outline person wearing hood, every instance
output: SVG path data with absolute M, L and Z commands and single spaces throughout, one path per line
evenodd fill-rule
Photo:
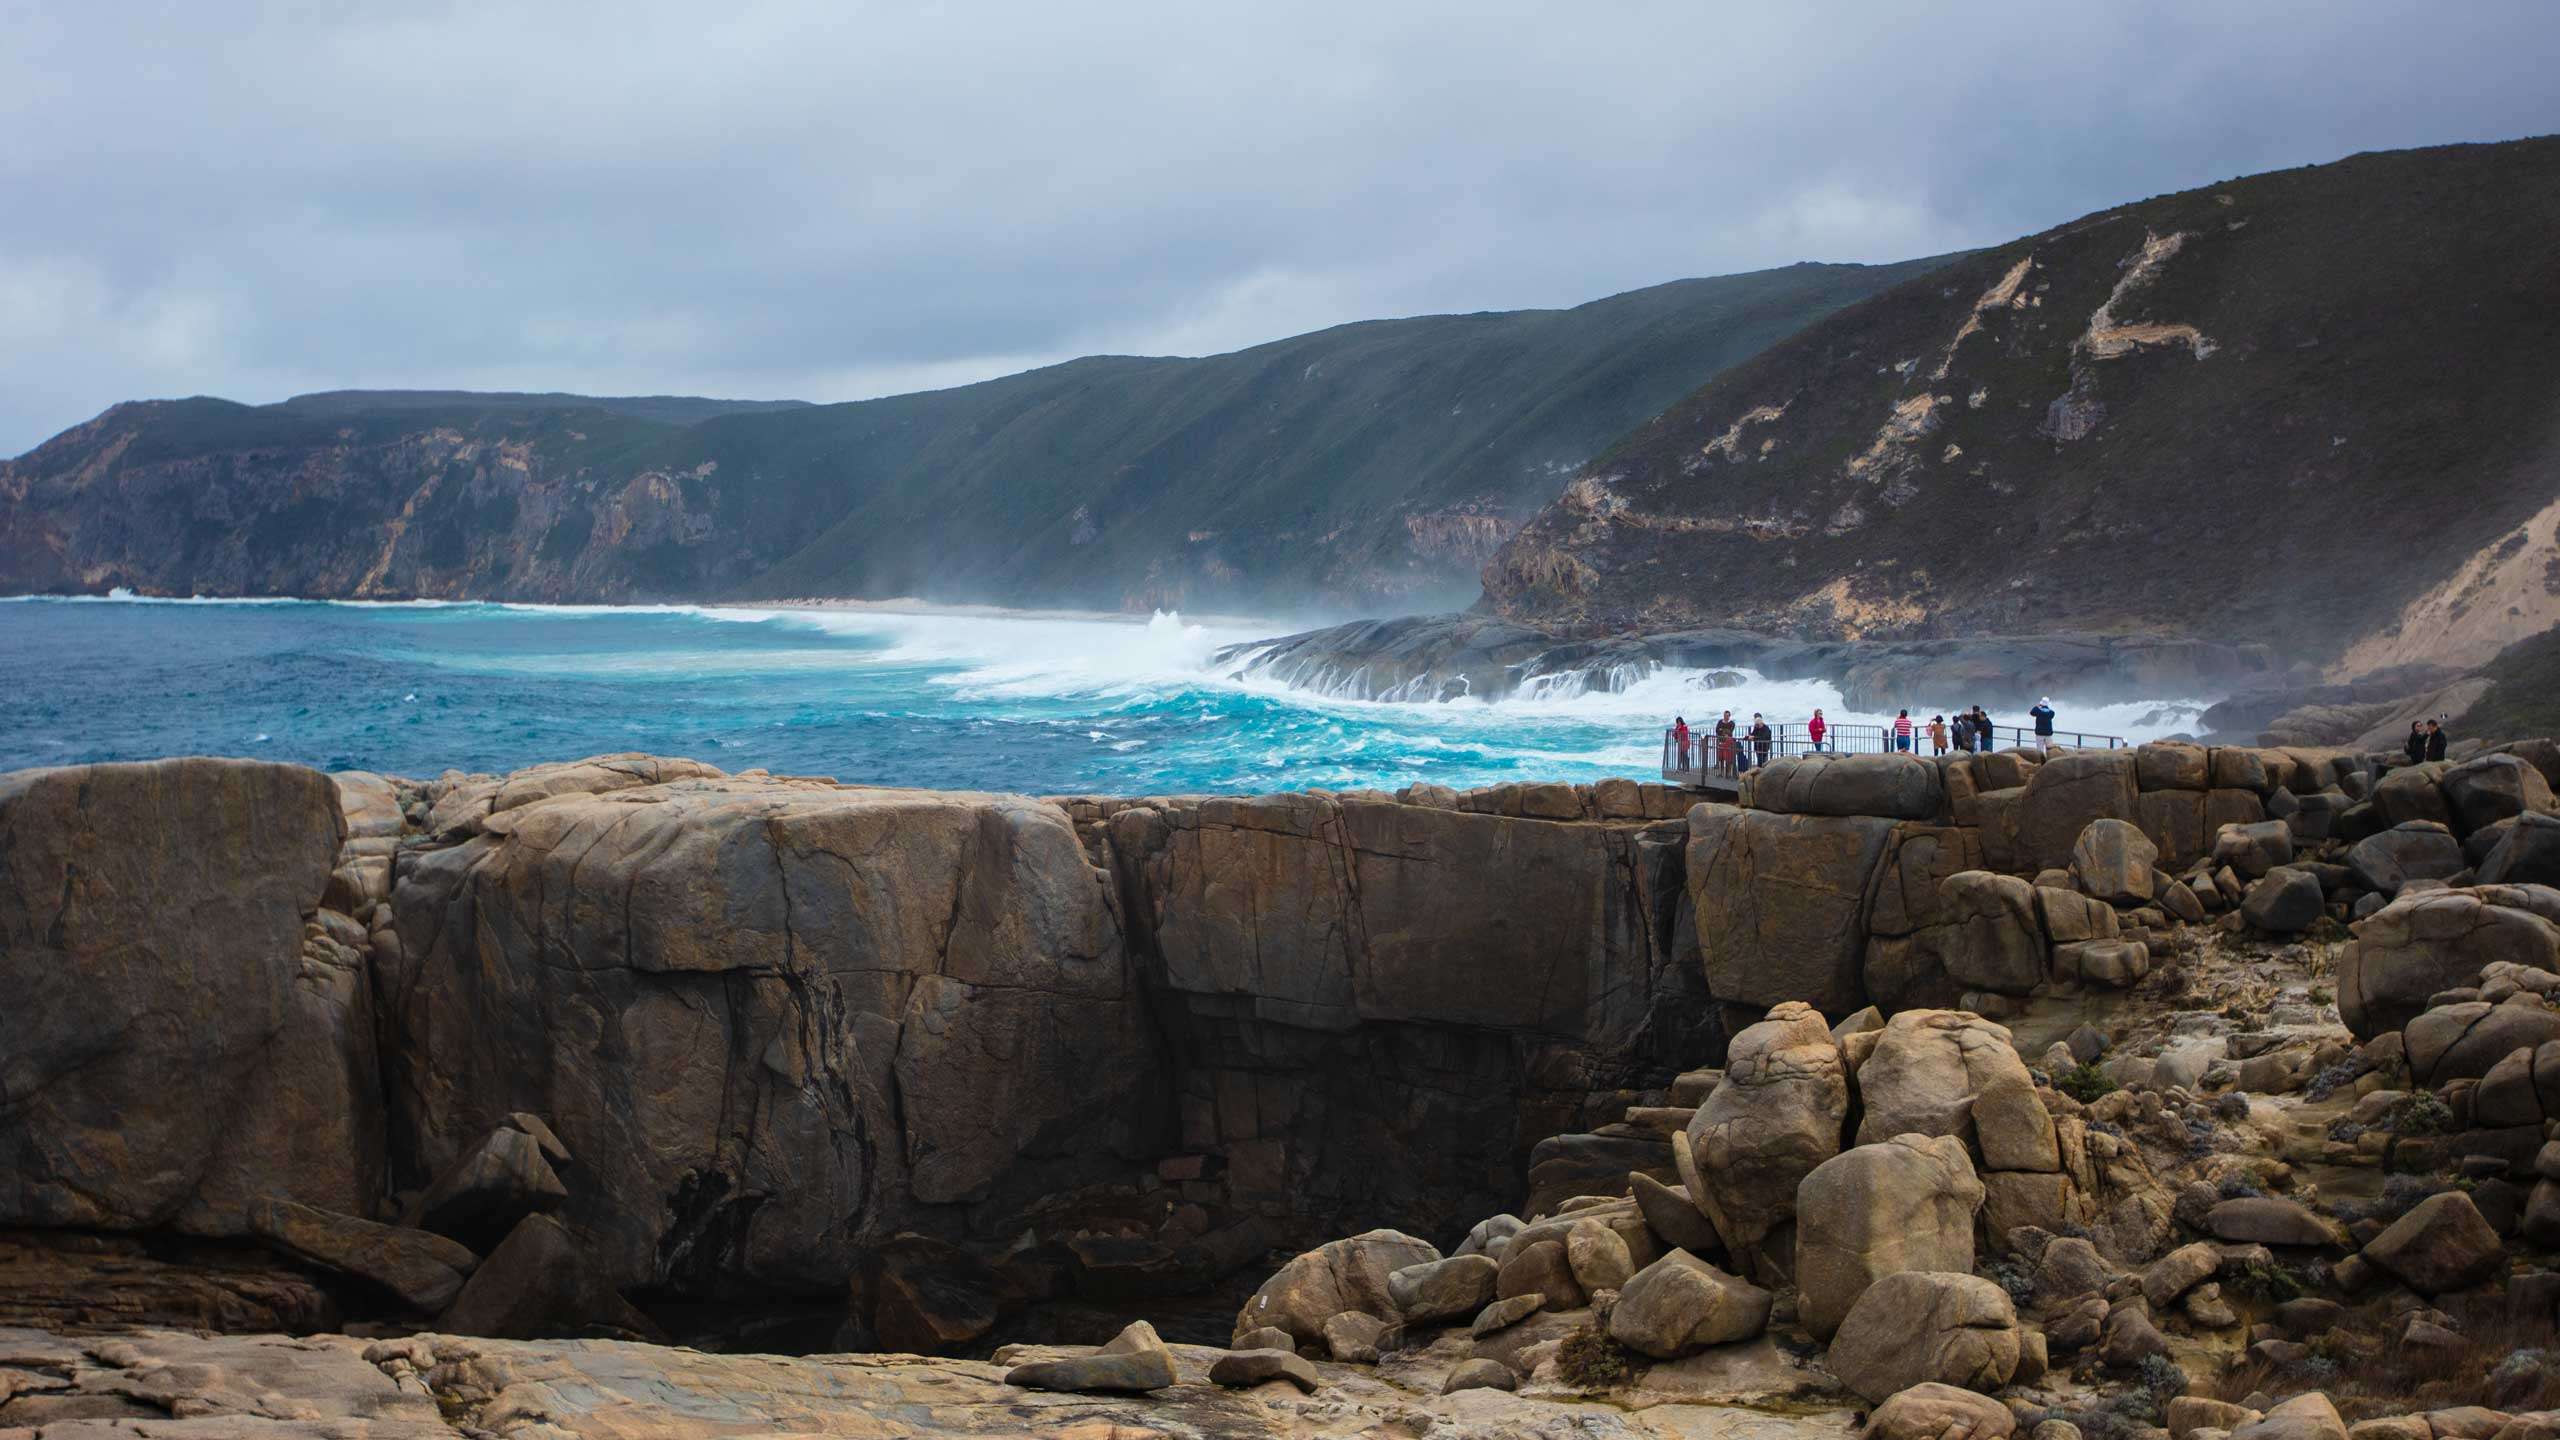
M 2049 751 L 2053 748 L 2054 725 L 2056 714 L 2049 696 L 2043 698 L 2029 711 L 2033 719 L 2037 746 L 2040 750 Z

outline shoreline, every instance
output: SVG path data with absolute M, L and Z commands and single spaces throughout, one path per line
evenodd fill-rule
M 1267 631 L 1275 638 L 1289 634 L 1292 622 L 1242 614 L 1156 610 L 1149 613 L 935 601 L 914 597 L 879 599 L 810 596 L 772 599 L 717 601 L 536 601 L 473 597 L 364 598 L 290 595 L 144 595 L 120 588 L 105 594 L 30 592 L 0 592 L 0 603 L 111 603 L 185 605 L 333 605 L 374 608 L 488 606 L 509 609 L 558 612 L 703 613 L 758 611 L 875 614 L 900 616 L 1148 624 L 1160 615 L 1171 615 L 1186 624 Z

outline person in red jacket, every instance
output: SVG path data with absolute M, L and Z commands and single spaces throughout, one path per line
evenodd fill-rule
M 1691 733 L 1684 716 L 1676 716 L 1673 734 L 1677 756 L 1677 768 L 1684 771 L 1690 768 L 1691 744 Z
M 1807 730 L 1811 747 L 1815 752 L 1824 750 L 1828 727 L 1820 708 L 1816 708 L 1807 724 Z

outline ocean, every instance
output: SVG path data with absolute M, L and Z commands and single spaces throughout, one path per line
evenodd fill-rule
M 734 772 L 753 768 L 860 783 L 1050 794 L 1223 793 L 1656 775 L 1662 727 L 1681 712 L 1695 725 L 1722 708 L 1798 720 L 1820 705 L 1835 722 L 1867 722 L 1821 682 L 1758 680 L 1713 689 L 1704 673 L 1661 670 L 1617 691 L 1560 689 L 1494 702 L 1381 703 L 1318 694 L 1231 672 L 1214 652 L 1289 628 L 1155 616 L 1146 620 L 924 609 L 789 609 L 14 597 L 0 602 L 0 770 L 193 754 L 245 756 L 424 778 L 630 751 L 694 757 Z M 2147 738 L 2180 728 L 2212 697 L 2076 708 L 2064 696 L 2065 727 Z

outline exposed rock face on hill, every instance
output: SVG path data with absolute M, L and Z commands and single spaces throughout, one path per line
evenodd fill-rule
M 2367 155 L 2131 204 L 1975 255 L 1839 313 L 1717 377 L 1589 466 L 1485 568 L 1488 602 L 1510 619 L 1615 632 L 1724 625 L 1823 638 L 2132 628 L 2271 641 L 2286 653 L 2334 656 L 2351 642 L 2399 627 L 2408 645 L 2366 644 L 2370 663 L 2483 658 L 2509 635 L 2451 618 L 2467 607 L 2506 608 L 2509 583 L 2551 555 L 2552 460 L 2560 400 L 2560 270 L 2546 238 L 2560 218 L 2560 139 Z M 2447 635 L 2475 654 L 2437 653 Z
M 1570 310 L 1427 317 L 1352 325 L 1209 359 L 1097 357 L 954 390 L 831 406 L 770 409 L 717 402 L 343 392 L 254 409 L 211 399 L 122 405 L 0 468 L 0 589 L 580 601 L 836 595 L 1129 607 L 1284 609 L 1466 603 L 1493 548 L 1607 442 L 1719 371 L 1828 312 L 1932 267 L 1926 261 L 1886 267 L 1812 266 L 1658 286 Z

